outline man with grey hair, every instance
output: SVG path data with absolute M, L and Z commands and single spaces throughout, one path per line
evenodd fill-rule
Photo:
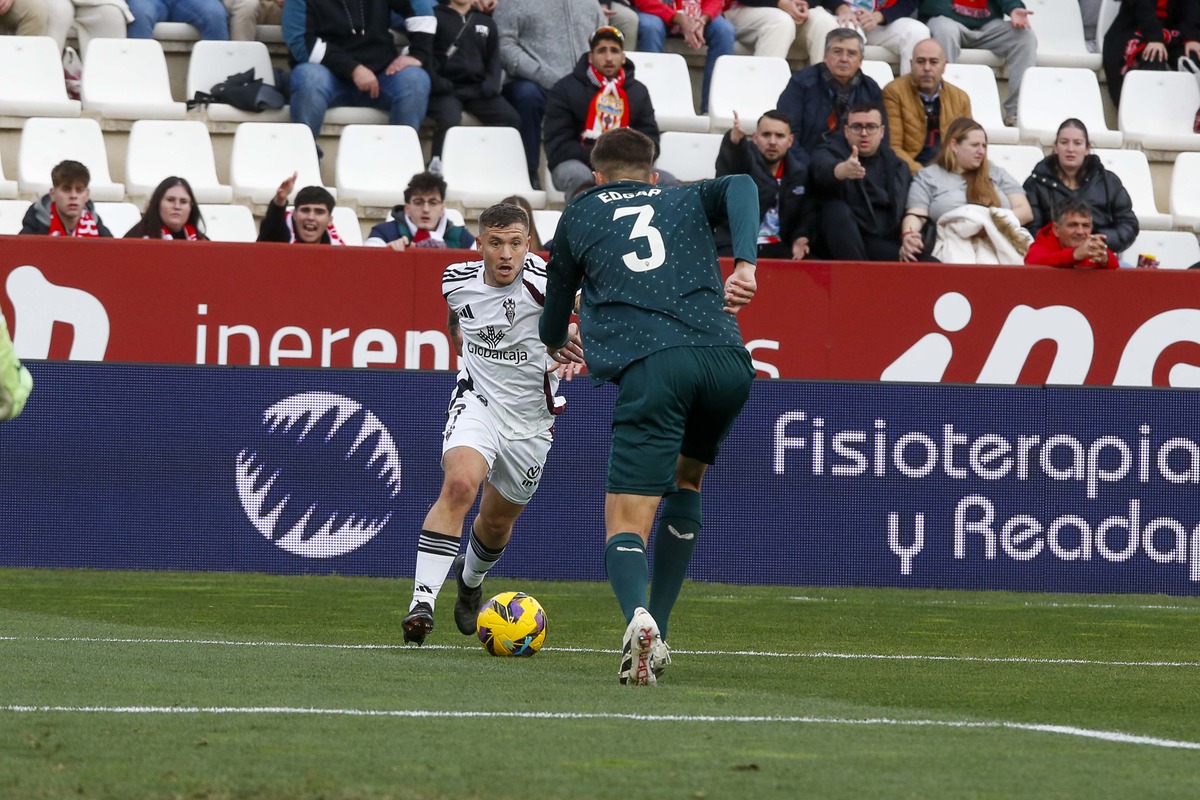
M 882 91 L 876 82 L 862 72 L 863 40 L 853 29 L 839 28 L 827 34 L 824 61 L 795 72 L 779 98 L 777 108 L 789 117 L 794 138 L 793 149 L 802 154 L 806 164 L 808 155 L 821 143 L 828 132 L 840 130 L 848 108 L 863 103 L 882 107 Z

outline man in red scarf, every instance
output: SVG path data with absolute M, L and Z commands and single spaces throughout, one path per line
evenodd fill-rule
M 558 81 L 549 94 L 544 121 L 544 147 L 554 186 L 570 199 L 581 191 L 594 185 L 590 156 L 591 149 L 601 134 L 613 128 L 631 127 L 649 136 L 658 148 L 659 133 L 649 92 L 634 76 L 634 64 L 626 60 L 623 36 L 617 28 L 605 26 L 596 30 L 589 39 L 589 52 L 580 59 L 572 73 Z M 660 173 L 659 185 L 674 185 L 677 181 Z
M 1093 234 L 1092 212 L 1086 201 L 1072 200 L 1060 205 L 1056 210 L 1055 220 L 1041 229 L 1025 257 L 1025 264 L 1078 269 L 1116 269 L 1119 265 L 1117 257 L 1107 246 L 1104 234 Z
M 96 213 L 89 194 L 90 173 L 86 166 L 77 161 L 65 160 L 54 167 L 51 172 L 52 187 L 49 193 L 33 203 L 23 218 L 22 234 L 76 237 L 112 237 L 111 232 L 105 227 Z

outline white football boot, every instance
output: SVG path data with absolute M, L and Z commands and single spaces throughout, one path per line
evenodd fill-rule
M 645 608 L 639 607 L 635 611 L 624 635 L 618 680 L 621 685 L 638 686 L 656 686 L 657 677 L 670 662 L 669 650 L 662 641 L 657 623 Z

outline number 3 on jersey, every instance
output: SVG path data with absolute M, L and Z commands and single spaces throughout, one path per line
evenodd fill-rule
M 628 252 L 621 258 L 628 269 L 635 272 L 646 272 L 660 267 L 666 261 L 666 251 L 664 242 L 659 230 L 649 224 L 655 212 L 652 206 L 646 205 L 616 208 L 613 215 L 614 221 L 627 216 L 636 215 L 630 234 L 630 240 L 645 238 L 650 249 L 650 256 L 645 258 L 639 257 L 635 251 Z

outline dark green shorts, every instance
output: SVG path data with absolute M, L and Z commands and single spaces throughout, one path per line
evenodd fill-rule
M 675 488 L 677 459 L 681 455 L 712 465 L 720 446 L 748 397 L 754 373 L 750 355 L 743 347 L 678 347 L 656 352 L 627 366 L 621 374 L 618 399 L 614 410 L 607 490 L 611 493 L 660 496 Z

